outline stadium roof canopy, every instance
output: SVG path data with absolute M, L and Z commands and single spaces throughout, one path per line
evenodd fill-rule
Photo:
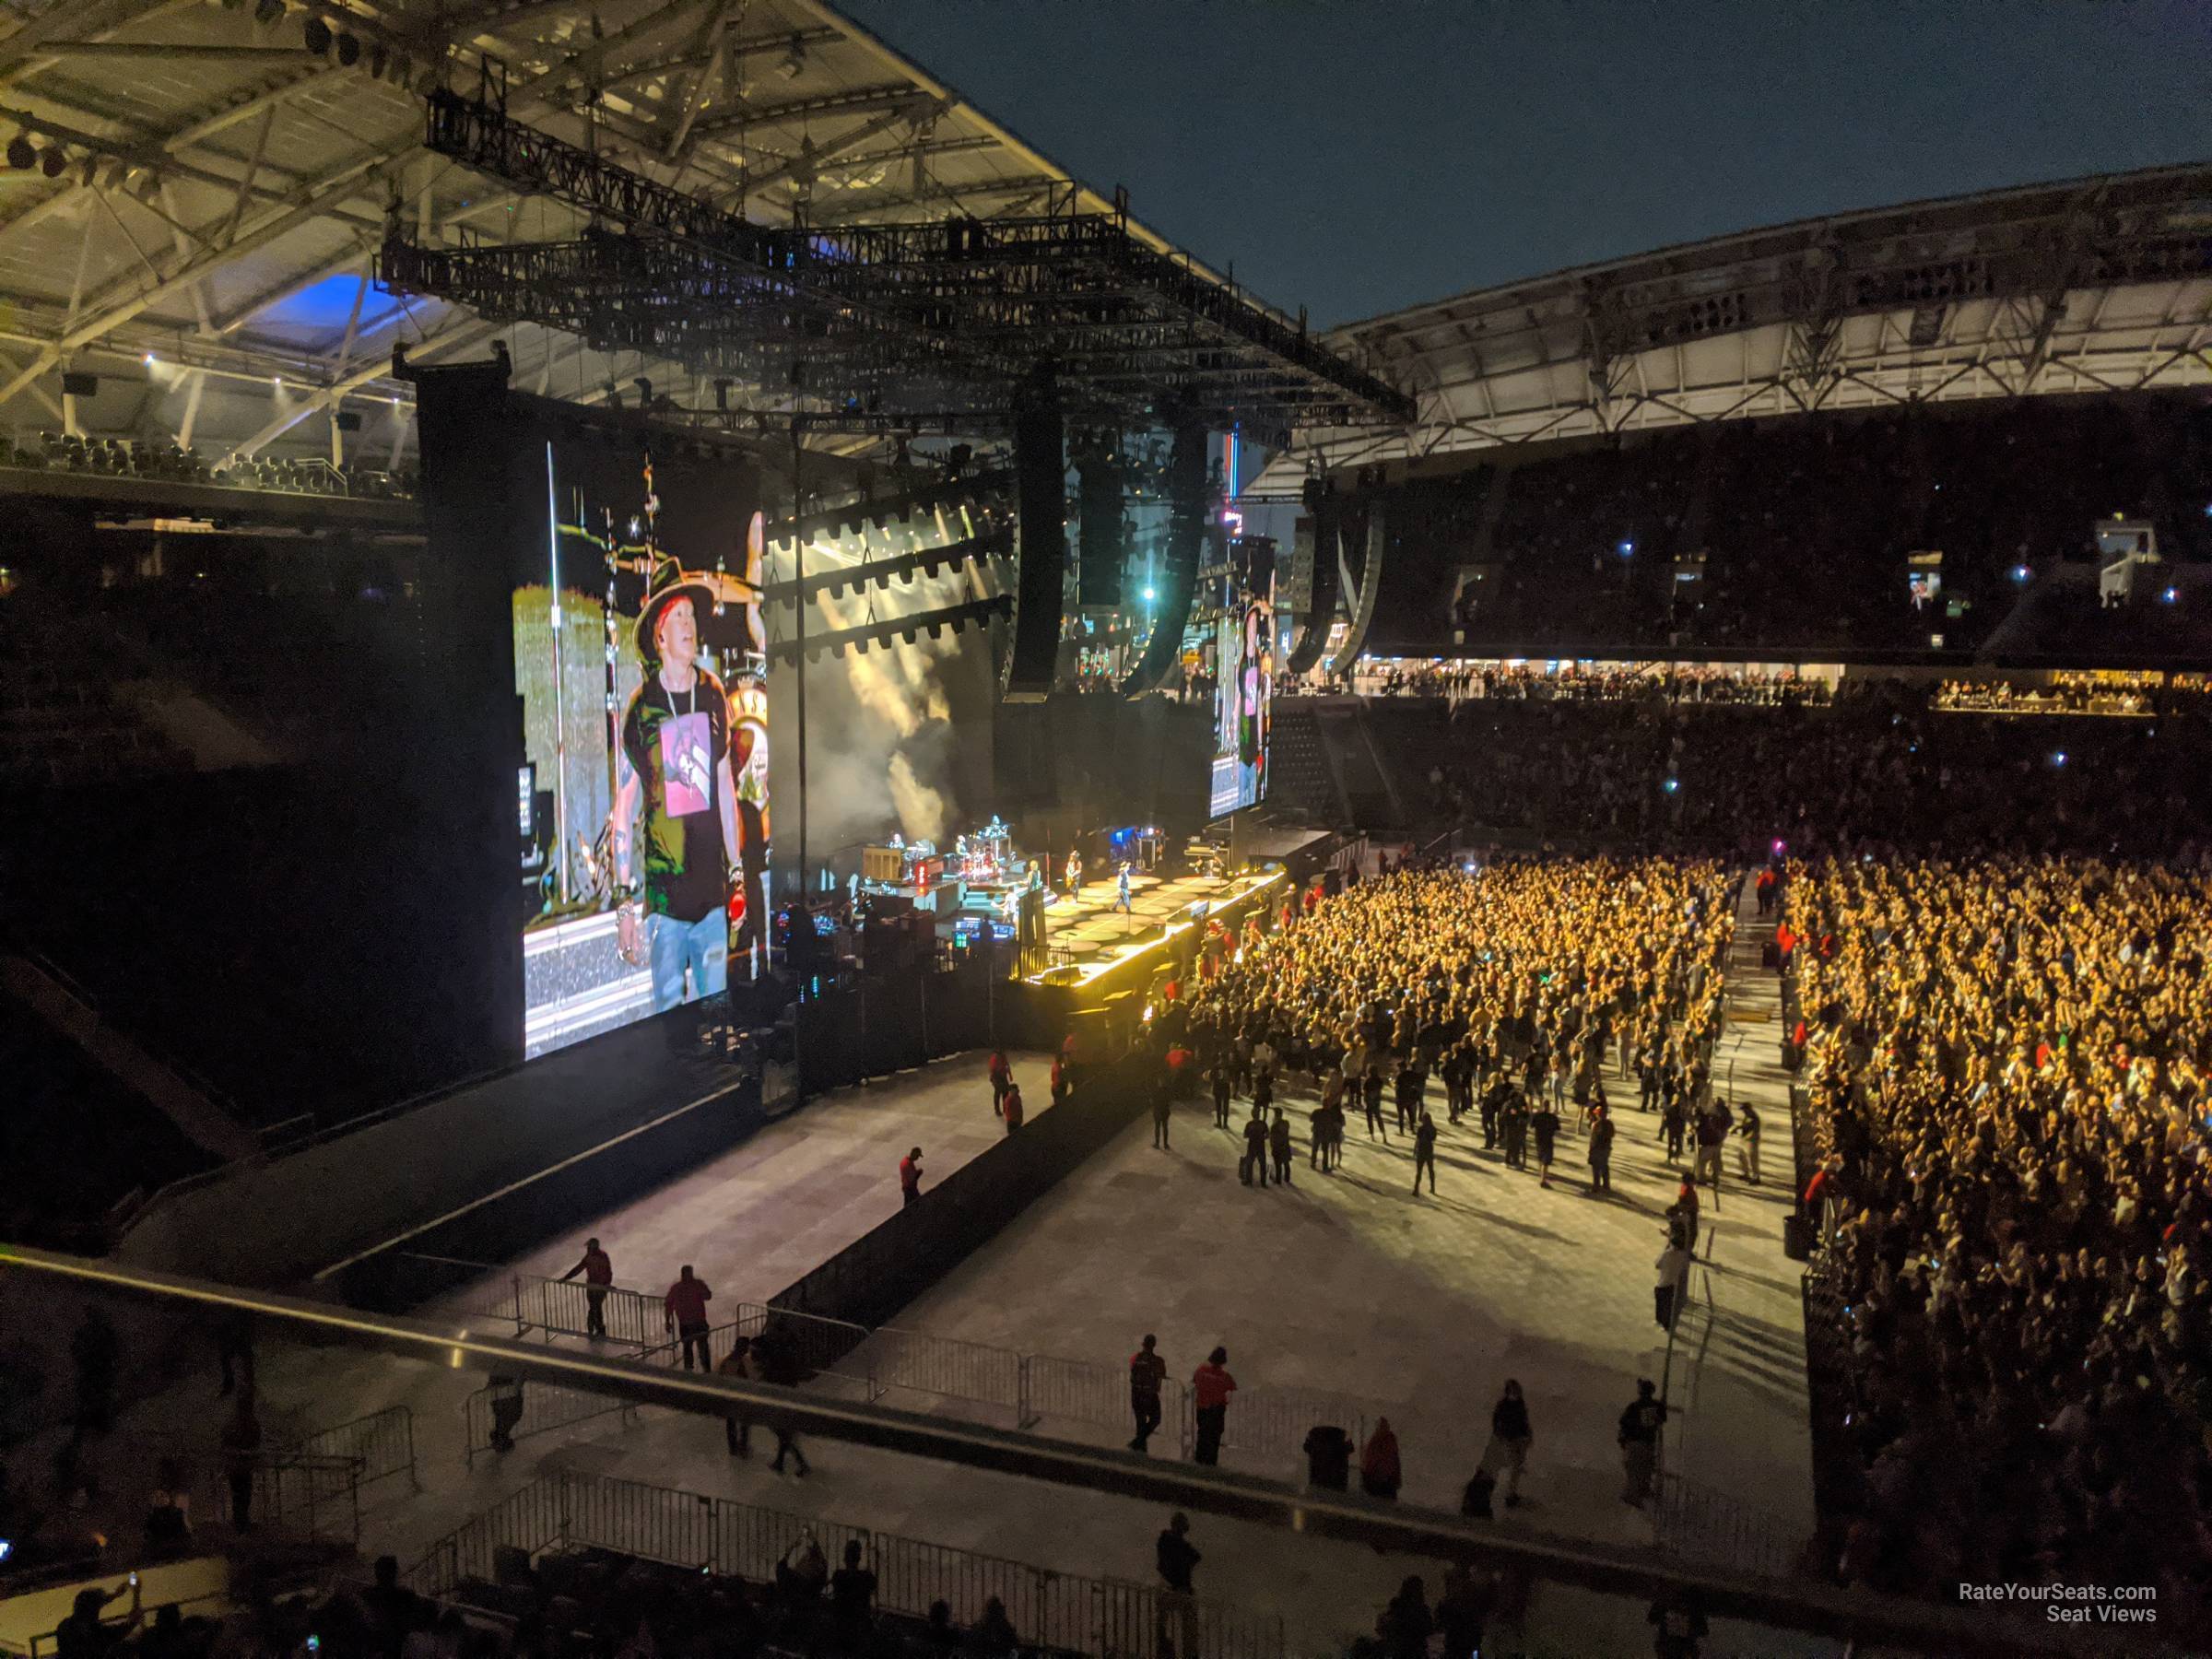
M 1406 430 L 1311 431 L 1272 460 L 1246 495 L 1294 496 L 1307 468 L 1411 460 L 1540 441 L 1815 410 L 2212 384 L 2212 165 L 2194 165 L 2018 188 L 1797 222 L 1471 292 L 1331 330 L 1321 342 L 1417 397 L 1420 418 Z
M 0 420 L 21 437 L 72 423 L 90 434 L 181 440 L 215 457 L 338 448 L 383 467 L 410 442 L 409 390 L 389 375 L 395 343 L 419 364 L 483 355 L 495 335 L 507 343 L 521 388 L 590 403 L 643 375 L 693 406 L 707 401 L 681 369 L 629 352 L 607 356 L 535 324 L 497 325 L 440 302 L 382 291 L 371 265 L 391 214 L 419 241 L 546 241 L 578 233 L 582 216 L 546 197 L 521 197 L 426 149 L 424 94 L 442 78 L 473 88 L 485 53 L 504 65 L 509 111 L 543 130 L 767 224 L 896 223 L 962 214 L 1110 213 L 1114 205 L 819 0 L 16 0 L 0 47 Z M 64 371 L 98 376 L 96 391 L 69 393 Z M 1170 253 L 1159 235 L 1132 221 L 1138 241 Z

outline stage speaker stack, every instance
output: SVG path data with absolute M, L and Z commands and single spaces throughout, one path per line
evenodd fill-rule
M 1041 370 L 1030 376 L 1017 399 L 1013 440 L 1019 552 L 1014 638 L 1006 694 L 1010 701 L 1038 701 L 1048 696 L 1055 678 L 1061 634 L 1066 551 L 1064 421 L 1050 373 Z
M 1088 446 L 1077 455 L 1079 552 L 1078 564 L 1079 604 L 1086 608 L 1114 608 L 1121 606 L 1127 551 L 1122 473 L 1112 447 L 1102 442 Z
M 1119 688 L 1124 696 L 1135 697 L 1159 686 L 1178 661 L 1184 631 L 1194 596 L 1200 553 L 1207 533 L 1208 509 L 1207 472 L 1209 435 L 1198 417 L 1186 410 L 1176 417 L 1169 472 L 1170 522 L 1153 627 L 1142 657 Z
M 1307 610 L 1285 667 L 1293 676 L 1307 674 L 1319 662 L 1336 614 L 1340 590 L 1343 500 L 1326 478 L 1309 478 L 1304 486 L 1303 501 L 1312 524 L 1311 572 Z

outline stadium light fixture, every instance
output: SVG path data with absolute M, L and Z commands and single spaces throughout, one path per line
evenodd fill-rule
M 2031 571 L 2027 564 L 2015 564 L 2010 572 L 2011 579 L 2018 583 L 2024 583 L 2030 580 Z
M 2170 605 L 2178 602 L 2178 589 L 2171 586 L 2162 592 L 2161 596 L 2162 602 Z
M 1147 603 L 1155 601 L 1157 596 L 1156 589 L 1152 587 L 1147 587 L 1143 592 L 1143 596 Z

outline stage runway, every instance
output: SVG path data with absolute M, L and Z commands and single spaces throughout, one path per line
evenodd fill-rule
M 1073 966 L 1086 979 L 1111 966 L 1150 929 L 1199 920 L 1276 879 L 1276 871 L 1229 877 L 1189 876 L 1162 880 L 1149 874 L 1133 875 L 1129 912 L 1120 907 L 1118 883 L 1113 877 L 1084 884 L 1073 897 L 1058 892 L 1046 908 L 1047 940 L 1055 967 Z
M 713 1288 L 716 1308 L 768 1300 L 900 1208 L 898 1163 L 912 1145 L 923 1146 L 925 1191 L 1003 1137 L 1002 1122 L 993 1112 L 983 1051 L 971 1051 L 910 1071 L 832 1092 L 770 1123 L 723 1155 L 616 1208 L 578 1217 L 561 1237 L 499 1267 L 498 1273 L 434 1305 L 449 1311 L 492 1305 L 496 1290 L 512 1275 L 557 1277 L 577 1264 L 585 1238 L 596 1235 L 613 1260 L 616 1284 L 659 1297 L 687 1263 Z M 1029 1121 L 1051 1108 L 1047 1054 L 1008 1051 Z

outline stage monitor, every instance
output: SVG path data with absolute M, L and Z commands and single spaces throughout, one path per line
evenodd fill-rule
M 549 821 L 535 827 L 548 856 L 532 877 L 523 937 L 525 1055 L 532 1057 L 723 991 L 733 971 L 742 979 L 765 971 L 769 815 L 768 672 L 760 608 L 761 524 L 748 469 L 727 459 L 653 463 L 642 434 L 634 439 L 541 438 L 535 447 L 534 504 L 513 593 L 514 684 L 522 707 L 526 767 L 550 802 Z
M 1208 816 L 1217 818 L 1265 799 L 1276 652 L 1273 560 L 1253 560 L 1248 581 L 1238 587 L 1215 624 L 1214 746 L 1210 770 Z

